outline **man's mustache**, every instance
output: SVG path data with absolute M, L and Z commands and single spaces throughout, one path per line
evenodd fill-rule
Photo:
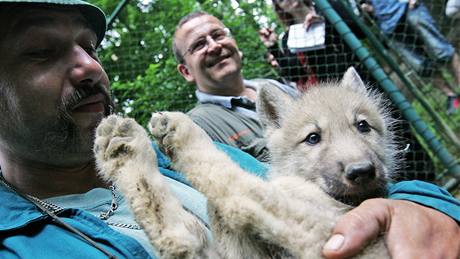
M 210 67 L 216 64 L 222 60 L 226 58 L 231 57 L 233 54 L 234 56 L 235 51 L 231 50 L 223 50 L 219 55 L 213 56 L 209 56 L 206 61 L 206 66 L 209 67 Z
M 84 99 L 97 94 L 102 94 L 104 97 L 105 114 L 106 116 L 113 113 L 115 107 L 112 99 L 109 92 L 105 87 L 100 84 L 95 85 L 91 86 L 86 85 L 76 88 L 74 92 L 69 96 L 65 97 L 62 101 L 61 108 L 65 113 L 70 114 L 74 107 L 84 100 Z

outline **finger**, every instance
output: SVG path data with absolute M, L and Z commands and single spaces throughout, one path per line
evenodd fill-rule
M 391 215 L 390 209 L 385 199 L 371 199 L 364 202 L 359 206 L 350 211 L 341 217 L 334 228 L 332 236 L 323 248 L 323 255 L 327 258 L 331 259 L 349 257 L 357 254 L 371 241 L 377 237 L 381 232 L 385 232 L 390 223 Z
M 267 35 L 267 29 L 265 28 L 263 28 L 259 30 L 259 34 L 261 35 L 265 35 L 263 36 Z
M 271 66 L 275 68 L 279 67 L 279 65 L 277 61 L 275 60 L 274 60 L 270 62 Z
M 304 27 L 308 30 L 312 22 L 313 18 L 312 14 L 310 13 L 306 15 L 304 23 Z

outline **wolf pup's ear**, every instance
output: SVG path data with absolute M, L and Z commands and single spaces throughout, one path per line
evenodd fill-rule
M 269 127 L 280 128 L 282 118 L 284 111 L 288 105 L 288 103 L 292 101 L 290 96 L 284 92 L 276 86 L 271 84 L 263 84 L 258 90 L 258 94 L 256 104 L 257 113 L 258 113 L 260 121 L 266 126 Z
M 349 67 L 345 73 L 342 79 L 341 84 L 342 87 L 348 87 L 356 91 L 366 93 L 367 91 L 366 85 L 364 83 L 358 73 L 355 69 L 354 67 Z

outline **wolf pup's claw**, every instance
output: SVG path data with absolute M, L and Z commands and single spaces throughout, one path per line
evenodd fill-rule
M 150 143 L 146 131 L 131 118 L 124 118 L 115 115 L 111 115 L 100 123 L 96 131 L 94 150 L 97 165 L 100 170 L 99 174 L 106 180 L 114 180 L 120 172 L 120 168 L 124 166 L 125 162 L 138 155 L 144 155 L 145 143 Z M 153 157 L 154 161 L 156 158 L 155 154 L 152 151 Z
M 189 148 L 192 146 L 199 145 L 200 140 L 204 139 L 211 143 L 211 141 L 204 131 L 198 126 L 185 114 L 178 112 L 160 112 L 152 114 L 152 116 L 149 125 L 149 129 L 151 133 L 156 139 L 161 150 L 174 160 L 177 153 L 183 147 Z

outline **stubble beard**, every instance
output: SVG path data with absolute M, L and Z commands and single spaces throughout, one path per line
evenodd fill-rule
M 94 139 L 95 129 L 90 132 L 84 131 L 76 124 L 71 114 L 71 108 L 82 99 L 96 93 L 102 93 L 105 97 L 105 109 L 104 116 L 109 115 L 112 111 L 114 106 L 109 93 L 103 86 L 97 86 L 78 89 L 71 95 L 62 99 L 58 107 L 54 116 L 49 116 L 40 120 L 35 115 L 33 119 L 30 114 L 22 110 L 12 97 L 11 88 L 4 85 L 0 93 L 5 98 L 0 98 L 0 108 L 2 108 L 3 114 L 0 124 L 0 137 L 4 143 L 0 144 L 15 156 L 21 156 L 27 160 L 66 165 L 80 163 L 85 160 L 88 162 L 93 160 L 93 155 L 92 148 Z

